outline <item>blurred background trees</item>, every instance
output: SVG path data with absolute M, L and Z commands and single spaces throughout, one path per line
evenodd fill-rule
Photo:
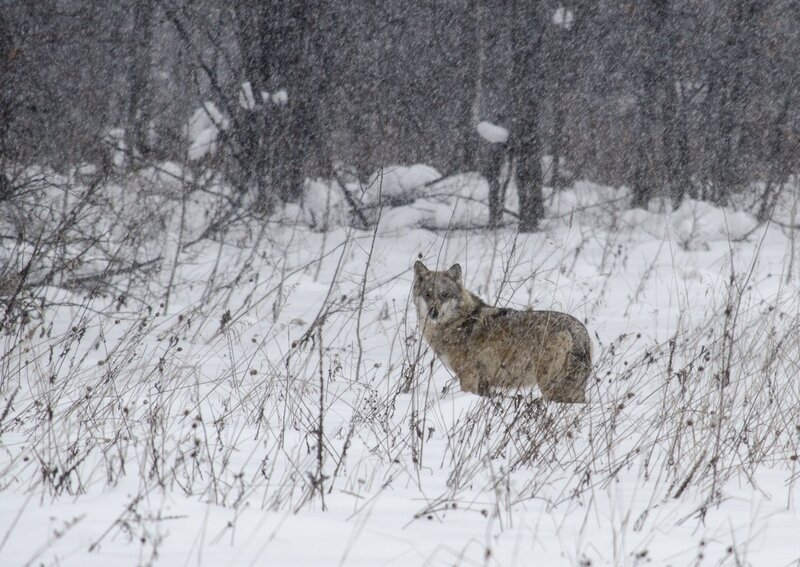
M 677 201 L 685 195 L 721 202 L 756 180 L 776 187 L 799 169 L 800 149 L 800 4 L 790 0 L 612 0 L 596 1 L 451 0 L 367 2 L 344 0 L 253 2 L 242 0 L 151 0 L 92 2 L 85 0 L 0 0 L 0 164 L 41 164 L 59 170 L 82 163 L 108 164 L 110 148 L 126 152 L 123 168 L 136 168 L 156 160 L 187 161 L 187 123 L 192 113 L 210 101 L 227 122 L 220 125 L 214 164 L 241 193 L 257 194 L 257 208 L 266 213 L 277 201 L 297 199 L 304 178 L 347 173 L 363 180 L 383 164 L 427 162 L 446 174 L 481 169 L 487 152 L 474 127 L 483 119 L 510 129 L 507 151 L 514 157 L 521 200 L 521 228 L 533 231 L 542 212 L 541 187 L 544 182 L 558 188 L 578 177 L 631 188 L 633 205 L 643 206 L 656 195 Z

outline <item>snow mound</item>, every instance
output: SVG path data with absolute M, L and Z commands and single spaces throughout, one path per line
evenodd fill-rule
M 412 201 L 417 191 L 427 184 L 443 177 L 435 168 L 422 164 L 416 164 L 408 166 L 395 165 L 386 167 L 373 173 L 370 177 L 362 198 L 363 203 L 369 205 L 377 204 L 379 200 L 388 203 L 400 203 Z
M 413 205 L 427 212 L 422 227 L 440 230 L 456 228 L 487 227 L 489 219 L 488 199 L 489 189 L 488 182 L 476 172 L 451 176 L 437 185 L 432 192 L 423 199 L 417 200 Z
M 744 211 L 732 211 L 727 213 L 727 232 L 732 240 L 740 240 L 747 237 L 750 233 L 754 231 L 758 225 L 758 222 L 754 216 Z
M 206 101 L 201 108 L 196 109 L 188 121 L 186 133 L 189 145 L 188 154 L 188 159 L 192 161 L 200 159 L 209 154 L 214 154 L 217 150 L 217 141 L 220 130 L 226 130 L 229 126 L 229 122 L 212 101 Z
M 302 202 L 298 211 L 295 205 L 289 204 L 290 210 L 285 210 L 285 218 L 297 218 L 312 229 L 320 231 L 326 231 L 336 227 L 347 226 L 351 221 L 349 208 L 344 198 L 341 188 L 336 181 L 320 179 L 307 179 L 304 186 Z
M 476 127 L 478 134 L 485 140 L 490 143 L 506 143 L 509 137 L 509 131 L 505 128 L 487 121 L 482 121 Z
M 743 211 L 738 211 L 717 207 L 707 202 L 690 199 L 685 199 L 680 206 L 672 215 L 672 229 L 677 239 L 688 249 L 696 249 L 704 247 L 707 242 L 712 241 L 740 240 L 745 237 L 756 228 L 758 223 L 752 215 Z
M 668 234 L 668 217 L 662 214 L 658 214 L 641 208 L 635 208 L 622 211 L 619 215 L 618 219 L 621 227 L 624 227 L 632 233 L 640 231 L 658 240 L 666 238 Z
M 487 181 L 477 173 L 467 173 L 448 177 L 429 189 L 424 197 L 416 199 L 412 203 L 384 209 L 380 217 L 379 230 L 382 234 L 403 229 L 416 228 L 424 228 L 434 230 L 473 228 L 486 228 L 489 219 L 488 202 L 489 185 Z
M 393 232 L 404 232 L 407 228 L 428 227 L 436 226 L 437 214 L 435 208 L 430 207 L 426 201 L 422 203 L 389 208 L 382 213 L 379 225 L 379 232 L 382 234 Z
M 611 203 L 621 198 L 625 194 L 623 190 L 586 181 L 576 181 L 572 187 L 552 193 L 552 200 L 549 206 L 550 213 L 558 216 L 570 214 L 578 210 L 594 207 Z

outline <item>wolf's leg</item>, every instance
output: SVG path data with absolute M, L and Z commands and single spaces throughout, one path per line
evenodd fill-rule
M 570 352 L 567 356 L 562 372 L 552 378 L 543 390 L 544 397 L 548 400 L 565 403 L 586 403 L 585 393 L 586 385 L 591 369 L 586 356 L 580 353 Z
M 486 397 L 490 396 L 492 392 L 490 387 L 489 382 L 485 377 L 479 377 L 477 390 L 477 394 L 481 396 Z
M 565 380 L 560 380 L 555 383 L 551 383 L 550 387 L 542 390 L 544 400 L 562 403 L 586 403 L 585 393 L 583 389 L 579 388 Z
M 591 356 L 590 352 L 576 351 L 572 351 L 567 358 L 566 370 L 567 375 L 571 377 L 572 384 L 576 394 L 580 393 L 580 403 L 586 402 L 585 395 L 588 379 L 591 373 L 592 368 L 591 363 Z
M 486 397 L 491 396 L 493 392 L 488 381 L 478 373 L 469 373 L 459 376 L 460 385 L 463 392 L 471 393 Z
M 544 399 L 551 401 L 564 401 L 567 397 L 566 392 L 569 388 L 567 372 L 567 360 L 572 347 L 572 338 L 569 333 L 561 331 L 548 335 L 537 349 L 536 354 L 536 378 Z
M 458 373 L 458 377 L 462 391 L 469 393 L 479 393 L 479 389 L 480 381 L 478 373 L 473 371 Z

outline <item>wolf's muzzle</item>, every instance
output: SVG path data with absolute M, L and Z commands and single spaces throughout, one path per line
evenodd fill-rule
M 432 320 L 436 320 L 437 319 L 439 315 L 439 311 L 434 307 L 429 310 L 428 315 Z

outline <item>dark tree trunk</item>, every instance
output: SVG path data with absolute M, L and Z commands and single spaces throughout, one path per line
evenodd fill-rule
M 310 3 L 295 0 L 284 13 L 285 23 L 282 31 L 285 43 L 281 52 L 282 58 L 274 63 L 285 70 L 285 81 L 288 94 L 287 114 L 282 120 L 283 126 L 278 135 L 274 181 L 282 200 L 296 200 L 301 194 L 306 175 L 329 173 L 330 159 L 325 142 L 322 136 L 323 108 L 326 102 L 330 83 L 330 73 L 335 52 L 332 47 L 333 37 L 339 31 L 332 6 L 328 1 Z
M 632 206 L 645 208 L 652 197 L 658 193 L 663 194 L 666 174 L 664 148 L 659 148 L 659 142 L 664 140 L 664 122 L 660 110 L 659 101 L 665 98 L 667 89 L 674 89 L 665 66 L 668 62 L 664 52 L 664 41 L 668 10 L 668 0 L 650 0 L 637 7 L 640 11 L 641 25 L 641 47 L 638 65 L 640 72 L 640 79 L 638 92 L 637 135 L 638 140 L 632 187 Z
M 655 191 L 655 179 L 653 163 L 655 156 L 653 140 L 653 133 L 655 118 L 655 92 L 652 75 L 649 71 L 645 71 L 639 94 L 639 106 L 637 115 L 636 130 L 638 141 L 636 148 L 636 160 L 634 166 L 634 174 L 632 186 L 632 197 L 631 206 L 638 208 L 646 208 Z
M 128 149 L 132 160 L 137 156 L 147 157 L 150 152 L 149 132 L 152 109 L 152 98 L 150 90 L 151 54 L 153 27 L 153 14 L 154 4 L 153 0 L 138 0 L 132 3 L 133 17 L 133 27 L 131 31 L 131 49 L 129 71 L 129 92 L 127 124 Z
M 751 51 L 757 41 L 753 31 L 759 16 L 765 5 L 762 0 L 754 0 L 750 2 L 732 2 L 726 6 L 730 24 L 724 48 L 721 53 L 721 62 L 716 64 L 712 73 L 715 73 L 716 96 L 711 99 L 718 105 L 718 126 L 715 156 L 712 167 L 713 191 L 709 198 L 716 203 L 723 204 L 727 201 L 729 194 L 744 182 L 746 164 L 742 163 L 742 147 L 747 145 L 745 139 L 748 134 L 745 128 L 746 116 L 748 112 L 749 88 L 745 70 L 752 66 Z
M 665 165 L 665 172 L 664 179 L 669 197 L 675 207 L 679 205 L 685 193 L 691 192 L 691 177 L 689 167 L 689 153 L 686 126 L 683 107 L 684 101 L 678 94 L 672 81 L 666 81 L 663 94 L 662 113 L 664 117 L 664 137 L 663 141 Z
M 564 109 L 562 103 L 558 100 L 554 100 L 552 146 L 551 180 L 551 184 L 555 191 L 563 188 L 565 184 L 563 176 L 561 172 L 560 163 L 562 158 L 564 147 L 563 133 L 564 121 Z
M 476 104 L 480 103 L 479 90 L 481 86 L 481 65 L 480 61 L 481 53 L 481 48 L 479 12 L 479 0 L 466 0 L 466 9 L 462 14 L 465 23 L 462 30 L 459 54 L 463 59 L 463 64 L 457 66 L 460 70 L 459 75 L 461 84 L 465 87 L 463 93 L 460 93 L 458 104 L 459 112 L 459 141 L 460 149 L 458 159 L 457 168 L 461 170 L 473 170 L 476 164 L 478 138 L 475 128 L 476 124 L 475 115 L 480 112 L 480 108 L 476 108 Z
M 238 41 L 244 75 L 240 83 L 250 82 L 254 103 L 253 108 L 244 108 L 240 105 L 234 106 L 237 117 L 238 138 L 240 149 L 240 187 L 243 192 L 255 192 L 254 211 L 257 215 L 263 216 L 272 213 L 276 200 L 272 186 L 271 167 L 273 160 L 272 149 L 273 127 L 276 120 L 275 105 L 270 101 L 262 101 L 260 92 L 268 92 L 272 70 L 271 50 L 266 39 L 271 37 L 271 17 L 269 4 L 251 3 L 244 0 L 236 0 L 233 10 L 237 20 Z
M 667 4 L 662 7 L 659 15 L 662 20 L 661 31 L 658 35 L 660 39 L 657 49 L 661 56 L 659 63 L 661 70 L 659 77 L 659 89 L 661 97 L 661 110 L 663 133 L 662 143 L 663 151 L 663 167 L 660 176 L 663 180 L 666 194 L 676 208 L 686 192 L 691 192 L 691 179 L 686 117 L 686 100 L 681 86 L 676 84 L 681 78 L 678 66 L 678 44 L 680 40 L 678 32 L 678 23 L 675 18 L 675 11 Z
M 519 200 L 519 231 L 524 232 L 535 232 L 544 214 L 542 187 L 541 155 L 542 151 L 539 130 L 540 66 L 540 48 L 543 30 L 541 15 L 537 11 L 535 3 L 524 0 L 517 0 L 514 7 L 512 37 L 513 63 L 512 81 L 514 112 L 512 135 L 512 151 L 514 159 Z
M 489 208 L 489 228 L 496 228 L 501 224 L 505 205 L 505 192 L 500 180 L 500 176 L 504 159 L 506 155 L 506 148 L 505 144 L 493 143 L 488 147 L 482 173 L 488 182 L 489 188 L 488 202 Z
M 571 21 L 549 26 L 547 37 L 548 46 L 547 55 L 544 59 L 547 97 L 552 105 L 552 120 L 549 144 L 549 149 L 552 159 L 549 165 L 550 185 L 557 191 L 565 186 L 565 178 L 561 170 L 561 162 L 566 153 L 565 122 L 569 110 L 570 100 L 575 90 L 576 84 L 575 69 L 576 63 L 574 59 L 576 50 L 574 36 L 582 31 L 581 26 L 575 26 L 574 14 Z M 584 18 L 579 11 L 578 18 Z
M 13 115 L 14 98 L 13 93 L 14 82 L 13 77 L 13 66 L 19 55 L 14 48 L 13 40 L 9 28 L 0 12 L 0 169 L 4 166 L 3 160 L 8 156 L 10 150 L 8 137 Z M 5 179 L 0 170 L 0 183 Z

